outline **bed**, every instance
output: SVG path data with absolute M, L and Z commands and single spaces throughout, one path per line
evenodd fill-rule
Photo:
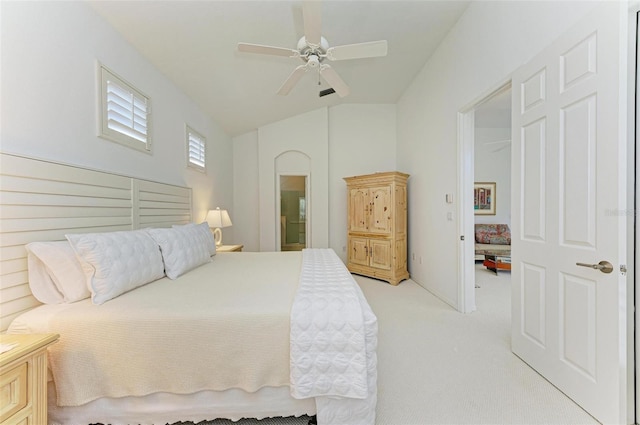
M 48 388 L 50 423 L 167 423 L 228 418 L 316 415 L 319 424 L 342 423 L 375 424 L 377 321 L 355 282 L 333 250 L 317 249 L 286 253 L 214 253 L 204 231 L 205 224 L 190 223 L 190 189 L 2 154 L 2 232 L 3 292 L 10 288 L 11 298 L 3 297 L 2 323 L 11 333 L 59 332 L 61 340 L 49 349 L 51 379 Z M 27 280 L 37 268 L 24 269 L 37 260 L 46 265 L 46 256 L 68 251 L 69 244 L 87 280 L 85 289 L 68 269 L 60 273 L 44 268 L 54 290 L 46 292 Z M 42 200 L 58 204 L 53 218 L 43 218 Z M 6 272 L 8 262 L 18 271 L 8 280 Z M 121 206 L 105 208 L 99 204 L 114 202 Z M 108 215 L 96 217 L 96 208 Z M 105 180 L 119 187 L 106 187 Z

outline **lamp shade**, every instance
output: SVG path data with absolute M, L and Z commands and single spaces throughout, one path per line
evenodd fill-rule
M 206 216 L 206 220 L 209 225 L 209 227 L 214 228 L 221 228 L 233 226 L 229 216 L 227 210 L 220 210 L 220 208 L 216 208 L 215 210 L 210 210 Z

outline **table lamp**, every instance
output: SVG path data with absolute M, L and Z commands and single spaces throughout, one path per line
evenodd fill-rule
M 214 210 L 209 210 L 206 219 L 210 228 L 214 229 L 213 232 L 215 241 L 217 246 L 222 246 L 222 235 L 221 228 L 233 226 L 229 216 L 227 210 L 221 210 L 219 207 Z

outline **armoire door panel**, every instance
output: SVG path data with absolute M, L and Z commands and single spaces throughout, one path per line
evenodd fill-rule
M 391 221 L 392 217 L 391 200 L 391 189 L 388 185 L 384 187 L 370 188 L 370 203 L 371 205 L 369 221 L 369 231 L 372 233 L 386 234 L 391 232 Z
M 350 190 L 349 203 L 349 226 L 352 231 L 357 232 L 366 232 L 368 229 L 369 193 L 368 189 L 355 188 Z
M 370 265 L 373 267 L 378 269 L 389 270 L 391 269 L 391 240 L 382 240 L 372 239 L 369 241 L 370 259 Z
M 369 265 L 368 244 L 368 239 L 362 238 L 353 237 L 349 239 L 349 261 L 355 264 L 367 266 Z

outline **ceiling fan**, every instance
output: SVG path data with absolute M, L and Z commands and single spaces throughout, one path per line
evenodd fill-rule
M 504 139 L 506 140 L 501 140 L 486 142 L 484 144 L 485 146 L 496 145 L 496 147 L 490 152 L 494 153 L 505 149 L 511 146 L 511 139 Z
M 238 43 L 239 52 L 262 54 L 294 58 L 299 58 L 305 63 L 295 68 L 276 93 L 280 95 L 287 95 L 305 73 L 316 70 L 319 74 L 340 97 L 346 97 L 349 93 L 349 87 L 331 66 L 323 62 L 327 60 L 334 61 L 387 56 L 387 41 L 385 40 L 338 46 L 330 47 L 327 41 L 321 34 L 321 21 L 322 9 L 320 0 L 303 2 L 304 35 L 298 42 L 296 49 L 277 47 L 246 43 Z

